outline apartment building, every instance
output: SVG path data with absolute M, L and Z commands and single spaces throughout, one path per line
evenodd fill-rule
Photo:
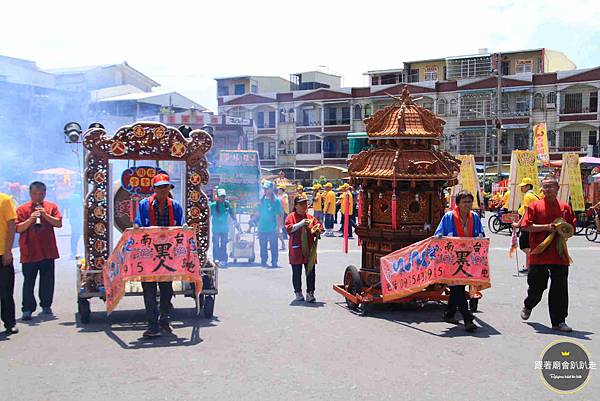
M 407 62 L 401 68 L 366 72 L 371 86 L 346 88 L 317 76 L 312 78 L 311 90 L 300 86 L 290 78 L 290 90 L 271 92 L 260 91 L 230 96 L 218 96 L 219 114 L 249 118 L 256 122 L 257 134 L 248 147 L 258 149 L 263 166 L 273 169 L 305 169 L 326 165 L 344 167 L 349 150 L 348 135 L 364 132 L 363 119 L 394 101 L 393 96 L 399 95 L 406 85 L 417 102 L 446 120 L 443 147 L 453 153 L 474 154 L 480 164 L 485 158 L 490 166 L 497 161 L 496 124 L 501 126 L 500 148 L 503 162 L 508 163 L 512 149 L 526 149 L 531 147 L 533 125 L 543 121 L 548 125 L 551 159 L 560 159 L 563 152 L 576 152 L 582 155 L 598 153 L 598 137 L 600 122 L 598 111 L 598 93 L 600 89 L 600 67 L 579 69 L 562 53 L 546 49 L 537 49 L 495 53 L 482 49 L 477 54 Z

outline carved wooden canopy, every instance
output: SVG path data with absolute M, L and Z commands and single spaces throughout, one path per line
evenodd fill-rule
M 204 264 L 209 244 L 209 216 L 208 199 L 200 186 L 209 182 L 206 154 L 212 146 L 212 139 L 209 134 L 201 130 L 194 130 L 190 132 L 189 138 L 185 138 L 178 129 L 156 122 L 140 122 L 120 128 L 111 138 L 103 128 L 91 128 L 84 134 L 83 143 L 88 152 L 86 159 L 85 182 L 86 192 L 84 214 L 84 238 L 86 245 L 86 259 L 90 269 L 102 269 L 109 256 L 109 241 L 112 229 L 109 223 L 110 210 L 109 193 L 109 159 L 172 161 L 183 161 L 186 165 L 185 199 L 186 205 L 186 223 L 195 228 L 199 246 L 201 263 Z
M 393 104 L 375 112 L 371 117 L 365 119 L 367 133 L 370 139 L 409 138 L 440 138 L 443 134 L 443 126 L 446 122 L 438 117 L 431 111 L 413 102 L 410 96 L 409 90 L 405 87 L 400 98 L 392 96 L 396 100 Z
M 348 172 L 352 178 L 370 178 L 388 180 L 455 180 L 458 174 L 460 162 L 448 153 L 432 149 L 401 149 L 386 146 L 367 151 L 363 151 L 351 158 L 348 162 Z

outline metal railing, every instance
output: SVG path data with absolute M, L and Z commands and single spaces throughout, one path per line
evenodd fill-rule
M 322 125 L 320 121 L 307 121 L 309 122 L 303 121 L 297 121 L 296 124 L 297 127 L 307 127 L 320 126 Z
M 572 107 L 561 107 L 560 112 L 560 114 L 582 114 L 597 113 L 597 107 L 591 107 L 576 106 Z
M 583 153 L 587 152 L 587 146 L 562 146 L 558 147 L 554 146 L 555 147 L 549 147 L 549 152 L 552 153 L 563 153 L 574 152 Z
M 350 123 L 350 118 L 346 118 L 348 119 L 334 119 L 336 120 L 330 119 L 332 120 L 327 119 L 325 120 L 324 125 L 328 126 L 331 125 L 349 125 Z

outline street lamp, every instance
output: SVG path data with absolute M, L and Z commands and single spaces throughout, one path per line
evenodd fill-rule
M 65 138 L 67 143 L 81 143 L 81 137 L 82 129 L 81 125 L 76 122 L 68 122 L 64 127 L 64 132 Z

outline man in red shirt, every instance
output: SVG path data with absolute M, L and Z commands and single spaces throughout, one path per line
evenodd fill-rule
M 563 332 L 571 332 L 572 330 L 565 322 L 568 312 L 568 276 L 569 262 L 568 255 L 559 254 L 557 243 L 558 234 L 542 253 L 534 253 L 536 248 L 552 233 L 556 231 L 555 220 L 560 217 L 575 228 L 576 224 L 576 218 L 570 206 L 557 199 L 559 184 L 555 177 L 549 176 L 542 181 L 542 189 L 545 198 L 529 205 L 523 218 L 521 225 L 522 229 L 530 233 L 529 239 L 532 252 L 530 256 L 530 266 L 528 276 L 528 294 L 524 302 L 524 306 L 521 312 L 521 318 L 525 320 L 529 319 L 532 310 L 541 300 L 544 291 L 547 287 L 549 277 L 551 281 L 548 299 L 549 313 L 553 329 Z
M 51 307 L 53 299 L 55 275 L 55 261 L 59 256 L 54 229 L 62 227 L 62 217 L 56 204 L 45 200 L 46 192 L 46 187 L 44 183 L 35 181 L 29 186 L 30 201 L 17 208 L 17 231 L 20 235 L 19 242 L 23 275 L 24 277 L 22 303 L 23 321 L 30 320 L 37 306 L 34 294 L 35 283 L 39 271 L 40 276 L 39 291 L 40 304 L 43 314 L 52 315 Z

